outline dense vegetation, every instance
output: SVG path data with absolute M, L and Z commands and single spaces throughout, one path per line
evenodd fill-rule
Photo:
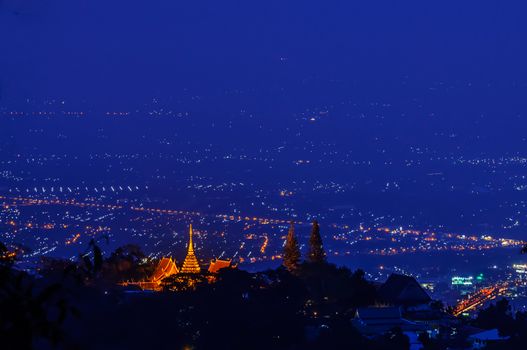
M 75 261 L 65 260 L 43 259 L 38 274 L 29 274 L 15 268 L 15 256 L 4 246 L 0 244 L 0 337 L 3 349 L 105 349 L 126 349 L 147 348 L 170 349 L 309 349 L 353 348 L 360 349 L 409 349 L 409 338 L 397 328 L 378 338 L 365 338 L 353 327 L 351 321 L 357 307 L 373 305 L 378 301 L 375 286 L 366 280 L 363 270 L 354 271 L 322 261 L 297 263 L 292 270 L 283 267 L 258 273 L 251 273 L 235 268 L 222 269 L 215 277 L 214 283 L 198 278 L 195 287 L 173 292 L 143 292 L 128 290 L 117 283 L 122 280 L 144 278 L 152 273 L 155 263 L 147 258 L 138 247 L 130 245 L 119 248 L 105 259 L 96 243 L 92 241 L 86 252 Z M 513 314 L 507 301 L 503 300 L 481 311 L 475 320 L 462 323 L 485 329 L 498 328 L 502 334 L 508 336 L 507 349 L 520 349 L 527 339 L 527 315 L 521 312 Z M 444 349 L 454 346 L 461 348 L 467 346 L 466 335 L 460 332 L 457 338 L 448 337 L 448 328 L 436 338 L 430 339 L 425 332 L 420 338 L 426 349 Z
M 136 246 L 124 246 L 104 259 L 96 242 L 91 242 L 88 250 L 76 261 L 43 259 L 37 276 L 14 268 L 14 257 L 8 257 L 8 251 L 3 245 L 0 287 L 0 300 L 1 306 L 0 333 L 4 348 L 76 348 L 80 349 L 153 347 L 174 349 L 187 347 L 199 349 L 218 348 L 240 349 L 244 348 L 309 349 L 325 348 L 329 344 L 365 344 L 369 342 L 352 328 L 350 320 L 356 307 L 374 303 L 375 290 L 360 271 L 353 272 L 324 262 L 299 264 L 293 274 L 283 267 L 255 274 L 237 269 L 220 270 L 215 283 L 199 282 L 195 289 L 178 292 L 136 293 L 125 290 L 116 283 L 121 280 L 147 276 L 153 270 L 153 265 Z M 382 347 L 384 342 L 378 341 L 375 346 Z

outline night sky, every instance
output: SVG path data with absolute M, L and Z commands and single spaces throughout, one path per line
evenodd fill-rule
M 0 191 L 40 195 L 39 190 L 60 184 L 89 189 L 116 184 L 151 186 L 149 191 L 129 194 L 129 201 L 151 201 L 152 206 L 206 210 L 215 213 L 247 212 L 256 215 L 275 215 L 285 220 L 293 214 L 309 220 L 313 217 L 327 218 L 326 224 L 358 225 L 367 218 L 378 223 L 470 231 L 520 235 L 526 221 L 521 208 L 527 183 L 524 174 L 527 116 L 527 23 L 524 18 L 527 6 L 519 1 L 334 1 L 134 1 L 0 0 L 0 113 L 4 116 L 0 130 L 0 153 L 4 160 Z M 299 194 L 287 200 L 277 195 L 284 190 Z M 36 118 L 42 111 L 55 113 L 53 117 Z M 125 113 L 127 118 L 112 118 L 113 113 Z M 80 200 L 94 193 L 75 193 Z M 15 117 L 22 110 L 26 118 Z
M 177 88 L 209 89 L 287 86 L 312 78 L 353 82 L 363 90 L 379 92 L 388 97 L 397 97 L 397 87 L 403 78 L 419 87 L 438 81 L 490 84 L 506 89 L 515 84 L 525 88 L 527 52 L 527 24 L 524 20 L 525 6 L 521 1 L 344 1 L 325 2 L 305 1 L 138 1 L 1 0 L 0 5 L 0 85 L 3 98 L 26 96 L 61 96 L 82 100 L 88 98 L 96 103 L 111 100 L 125 103 L 138 97 L 169 94 Z

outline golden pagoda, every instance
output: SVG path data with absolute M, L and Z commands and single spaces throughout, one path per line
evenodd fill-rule
M 192 274 L 197 274 L 201 272 L 201 268 L 200 267 L 197 259 L 194 252 L 193 239 L 193 234 L 192 223 L 189 230 L 189 242 L 188 247 L 187 254 L 182 267 L 180 271 L 181 273 Z

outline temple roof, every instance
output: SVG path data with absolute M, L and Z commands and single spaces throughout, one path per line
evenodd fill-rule
M 413 277 L 397 274 L 391 274 L 387 281 L 379 287 L 379 296 L 385 301 L 397 305 L 413 305 L 427 303 L 431 301 L 431 299 L 427 293 Z
M 160 281 L 165 278 L 174 274 L 177 274 L 179 271 L 174 261 L 170 258 L 162 258 L 158 264 L 151 278 L 150 279 L 151 282 L 156 282 Z
M 352 323 L 361 333 L 368 334 L 383 334 L 394 328 L 401 328 L 402 331 L 425 331 L 428 327 L 402 318 L 401 313 L 401 309 L 398 307 L 367 307 L 365 308 L 358 308 L 354 319 L 352 319 Z
M 213 273 L 218 273 L 220 269 L 225 268 L 231 267 L 231 261 L 230 259 L 226 260 L 214 259 L 216 260 L 212 260 L 208 269 L 208 272 Z

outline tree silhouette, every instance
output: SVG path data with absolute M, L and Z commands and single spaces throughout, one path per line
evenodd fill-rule
M 154 272 L 155 266 L 154 262 L 146 257 L 146 256 L 139 246 L 132 244 L 127 244 L 118 248 L 103 262 L 103 275 L 105 279 L 117 283 L 124 280 L 139 280 L 148 278 Z
M 85 253 L 80 255 L 79 257 L 81 261 L 82 268 L 88 280 L 92 280 L 96 279 L 99 275 L 102 269 L 103 265 L 103 257 L 102 252 L 96 241 L 91 238 L 88 248 Z M 93 258 L 90 257 L 91 254 Z
M 407 335 L 402 332 L 401 328 L 396 327 L 391 330 L 383 335 L 383 340 L 385 344 L 382 348 L 393 350 L 405 350 L 410 349 L 410 341 Z
M 320 230 L 318 222 L 315 219 L 313 222 L 312 230 L 309 242 L 310 248 L 309 246 L 308 260 L 313 263 L 320 263 L 325 262 L 326 258 L 326 254 L 324 250 L 322 240 L 320 234 Z
M 36 341 L 48 347 L 55 346 L 61 341 L 63 336 L 62 325 L 67 316 L 70 312 L 70 308 L 67 302 L 60 284 L 54 283 L 45 283 L 48 281 L 38 281 L 31 275 L 14 267 L 15 256 L 4 244 L 0 243 L 0 337 L 2 349 L 32 349 Z
M 514 330 L 514 320 L 511 306 L 508 300 L 504 298 L 502 298 L 488 307 L 479 311 L 477 318 L 474 321 L 474 326 L 485 329 L 490 329 L 497 328 L 501 334 L 507 336 L 512 334 Z
M 291 223 L 286 240 L 284 251 L 284 259 L 283 264 L 289 271 L 293 271 L 297 269 L 299 264 L 300 258 L 300 251 L 299 246 L 297 240 L 295 236 L 294 224 L 292 221 Z

